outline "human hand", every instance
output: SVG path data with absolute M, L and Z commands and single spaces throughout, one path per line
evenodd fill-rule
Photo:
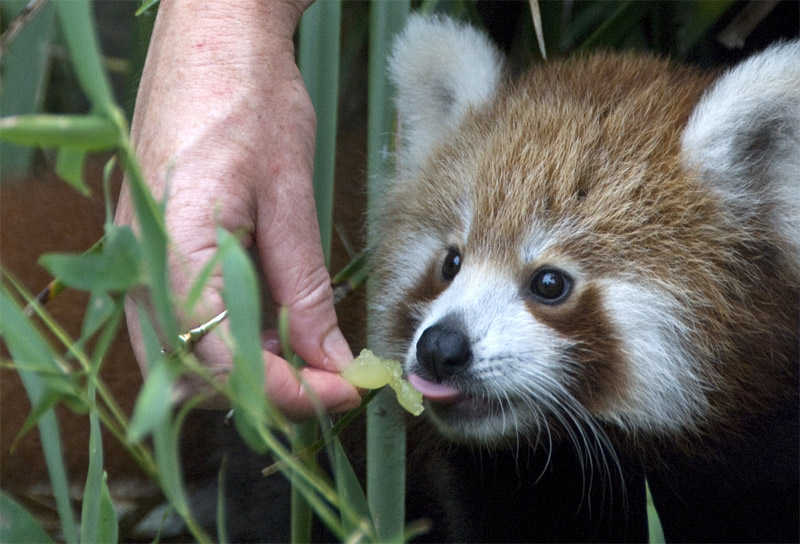
M 184 0 L 161 3 L 137 98 L 131 137 L 145 177 L 157 199 L 168 189 L 165 223 L 171 240 L 169 267 L 173 290 L 179 297 L 187 293 L 196 276 L 216 251 L 216 226 L 245 235 L 244 244 L 255 247 L 274 301 L 290 310 L 290 341 L 296 353 L 310 364 L 301 373 L 325 409 L 333 411 L 353 408 L 361 401 L 356 389 L 336 374 L 352 360 L 352 354 L 337 325 L 329 276 L 324 266 L 311 183 L 315 135 L 315 115 L 294 60 L 292 34 L 309 0 L 250 0 L 238 2 Z M 298 420 L 313 414 L 313 405 L 286 361 L 275 354 L 278 345 L 266 334 L 264 354 L 267 396 L 288 416 Z M 211 333 L 195 344 L 194 353 L 214 375 L 225 375 L 231 369 L 232 357 L 222 339 Z M 215 271 L 205 289 L 201 312 L 180 318 L 185 329 L 207 322 L 223 310 L 221 272 Z M 135 304 L 129 300 L 126 309 L 131 338 L 141 366 L 145 360 Z M 132 224 L 134 219 L 129 193 L 123 187 L 116 216 L 117 223 Z

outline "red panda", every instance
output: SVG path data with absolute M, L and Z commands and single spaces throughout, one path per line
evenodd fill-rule
M 472 475 L 453 466 L 463 444 L 493 455 L 540 455 L 545 465 L 531 468 L 532 481 L 558 466 L 554 457 L 562 442 L 577 450 L 604 452 L 605 467 L 629 462 L 646 473 L 669 540 L 798 540 L 798 363 L 800 288 L 800 41 L 774 46 L 718 77 L 647 56 L 601 53 L 542 64 L 516 78 L 508 75 L 502 56 L 482 33 L 444 18 L 414 16 L 396 42 L 390 64 L 399 114 L 395 176 L 374 182 L 381 197 L 369 214 L 373 267 L 369 342 L 380 355 L 402 360 L 410 380 L 425 396 L 429 422 L 456 445 L 438 449 L 445 459 L 430 463 L 452 476 L 457 495 L 462 478 L 481 498 L 463 494 L 446 500 L 463 507 L 456 526 L 477 518 L 470 512 L 509 509 L 508 502 L 478 507 L 473 501 L 495 496 Z M 525 519 L 525 532 L 456 532 L 451 538 L 548 540 L 560 538 Z M 584 533 L 569 533 L 569 540 L 640 538 L 636 532 L 602 534 L 595 525 Z M 509 479 L 526 486 L 522 459 Z M 568 526 L 577 506 L 571 504 L 561 523 Z M 504 531 L 513 523 L 502 517 L 495 530 Z

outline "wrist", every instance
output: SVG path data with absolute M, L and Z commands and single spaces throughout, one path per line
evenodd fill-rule
M 157 16 L 162 25 L 176 27 L 190 33 L 210 36 L 227 36 L 245 39 L 249 36 L 242 31 L 247 29 L 256 31 L 255 35 L 265 38 L 291 39 L 302 14 L 314 0 L 238 0 L 234 3 L 227 0 L 172 0 L 162 2 Z

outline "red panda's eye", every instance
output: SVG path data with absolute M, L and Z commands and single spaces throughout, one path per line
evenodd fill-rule
M 453 279 L 460 270 L 461 262 L 461 256 L 457 249 L 453 248 L 450 248 L 444 260 L 442 267 L 442 276 L 445 281 L 449 281 Z
M 558 270 L 550 268 L 544 268 L 537 271 L 533 277 L 530 286 L 530 292 L 538 301 L 547 304 L 557 304 L 564 301 L 570 293 L 572 283 L 570 277 L 564 273 Z

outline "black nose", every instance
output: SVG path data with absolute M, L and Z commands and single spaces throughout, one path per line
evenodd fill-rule
M 428 372 L 438 379 L 450 376 L 465 370 L 469 366 L 472 356 L 469 340 L 461 330 L 452 326 L 441 324 L 435 324 L 424 331 L 418 341 L 416 355 L 418 360 Z

